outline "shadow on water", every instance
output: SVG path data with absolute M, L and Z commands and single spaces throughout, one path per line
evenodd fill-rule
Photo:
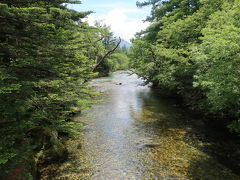
M 234 139 L 227 137 L 225 132 L 209 126 L 204 123 L 201 117 L 197 117 L 177 106 L 174 99 L 167 99 L 162 97 L 156 92 L 147 86 L 143 86 L 144 82 L 135 75 L 129 75 L 126 73 L 116 73 L 112 77 L 97 79 L 91 84 L 100 92 L 104 92 L 103 102 L 94 106 L 75 120 L 80 121 L 85 125 L 81 130 L 82 134 L 80 138 L 67 141 L 66 143 L 70 152 L 69 160 L 58 167 L 49 167 L 54 170 L 50 179 L 50 172 L 46 176 L 42 176 L 42 179 L 71 180 L 80 179 L 115 180 L 135 179 L 139 180 L 162 179 L 192 179 L 196 180 L 201 179 L 222 179 L 227 180 L 236 179 L 240 179 L 238 172 L 239 164 L 239 138 Z
M 157 121 L 149 122 L 142 122 L 141 127 L 144 131 L 150 132 L 159 136 L 171 137 L 166 144 L 168 144 L 171 150 L 175 149 L 171 145 L 171 143 L 176 143 L 174 146 L 180 141 L 184 142 L 186 146 L 190 146 L 193 148 L 187 148 L 189 152 L 187 152 L 179 146 L 179 149 L 176 149 L 176 153 L 182 157 L 177 162 L 172 159 L 169 163 L 174 166 L 184 160 L 184 153 L 188 154 L 189 160 L 186 167 L 185 172 L 188 178 L 193 179 L 240 179 L 240 141 L 239 137 L 233 135 L 223 126 L 216 124 L 216 122 L 210 123 L 205 122 L 194 114 L 185 109 L 180 109 L 177 104 L 176 100 L 162 97 L 156 90 L 152 90 L 150 94 L 146 97 L 142 96 L 143 102 L 142 108 L 148 111 L 149 116 L 145 119 L 158 119 Z M 162 152 L 163 146 L 159 145 L 156 150 L 157 154 L 162 153 L 161 159 L 164 159 L 164 155 L 168 156 L 167 152 Z M 169 154 L 174 155 L 173 151 L 169 151 Z M 178 167 L 174 169 L 178 172 Z

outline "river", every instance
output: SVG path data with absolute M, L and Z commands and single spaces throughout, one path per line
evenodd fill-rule
M 83 123 L 83 127 L 79 130 L 83 134 L 78 138 L 67 141 L 67 145 L 70 152 L 70 157 L 66 162 L 58 166 L 48 179 L 66 180 L 64 179 L 75 180 L 79 179 L 82 180 L 88 179 L 99 180 L 120 180 L 181 179 L 206 179 L 210 180 L 214 179 L 233 180 L 240 179 L 240 176 L 235 173 L 234 169 L 230 168 L 223 158 L 221 162 L 221 156 L 213 155 L 223 153 L 212 139 L 207 139 L 202 130 L 205 126 L 200 117 L 194 117 L 176 105 L 173 100 L 163 98 L 159 95 L 135 75 L 131 75 L 126 72 L 117 72 L 109 77 L 96 79 L 92 82 L 92 86 L 102 93 L 101 98 L 102 102 L 95 105 L 82 113 L 74 119 Z

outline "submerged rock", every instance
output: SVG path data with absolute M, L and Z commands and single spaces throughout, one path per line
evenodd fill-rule
M 138 149 L 137 147 L 138 151 L 142 152 L 140 151 L 144 151 L 148 149 L 154 149 L 158 147 L 159 146 L 161 145 L 158 144 L 145 144 L 140 147 Z
M 77 149 L 82 149 L 82 144 L 80 143 L 78 144 L 77 145 Z

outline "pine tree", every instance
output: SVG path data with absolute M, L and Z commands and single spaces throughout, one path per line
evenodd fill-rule
M 85 53 L 91 44 L 85 42 L 85 38 L 90 27 L 85 23 L 81 22 L 81 18 L 85 17 L 89 12 L 77 12 L 67 9 L 62 3 L 79 3 L 79 1 L 64 1 L 60 0 L 50 1 L 26 1 L 21 0 L 17 1 L 2 1 L 0 5 L 0 79 L 0 133 L 1 137 L 0 144 L 0 168 L 1 172 L 9 169 L 11 170 L 18 167 L 21 162 L 26 158 L 26 161 L 42 148 L 48 149 L 52 146 L 49 141 L 47 137 L 59 133 L 70 133 L 73 128 L 72 122 L 69 122 L 69 115 L 76 111 L 75 107 L 83 108 L 89 104 L 92 94 L 90 90 L 87 86 L 87 83 L 94 75 L 91 70 L 95 63 L 89 59 Z M 35 131 L 39 131 L 41 136 L 34 140 L 36 137 Z M 46 142 L 50 145 L 46 147 Z

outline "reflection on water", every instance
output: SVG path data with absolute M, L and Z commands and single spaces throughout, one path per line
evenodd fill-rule
M 187 116 L 170 102 L 159 97 L 135 75 L 130 75 L 126 73 L 115 73 L 112 77 L 103 78 L 93 81 L 93 86 L 99 91 L 104 93 L 103 102 L 94 106 L 75 119 L 84 123 L 83 132 L 81 138 L 67 142 L 69 148 L 71 152 L 69 160 L 60 166 L 54 174 L 53 179 L 68 179 L 72 180 L 79 179 L 115 180 L 154 179 L 240 179 L 240 178 L 223 165 L 219 163 L 216 159 L 200 150 L 212 145 L 207 142 L 202 141 L 194 137 L 193 130 L 194 125 L 200 126 L 202 124 Z

